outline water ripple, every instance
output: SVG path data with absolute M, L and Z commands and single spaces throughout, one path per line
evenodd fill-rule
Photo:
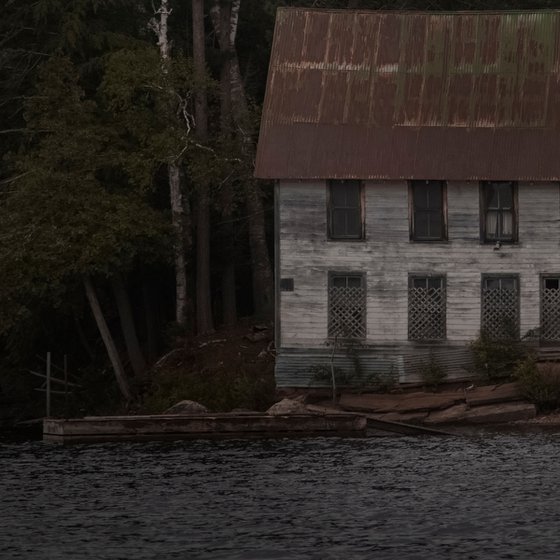
M 36 442 L 0 445 L 0 560 L 31 560 L 132 559 L 247 560 L 432 559 L 558 559 L 560 514 L 560 437 L 556 434 L 507 435 L 487 434 L 470 437 L 438 438 L 337 439 L 113 444 L 61 447 Z

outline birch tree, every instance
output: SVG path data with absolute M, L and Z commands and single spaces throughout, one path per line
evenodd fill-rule
M 185 139 L 183 145 L 177 146 L 175 154 L 169 154 L 168 169 L 168 177 L 172 224 L 174 232 L 175 293 L 176 305 L 176 322 L 182 326 L 186 326 L 186 314 L 188 294 L 185 241 L 187 237 L 185 227 L 185 206 L 181 189 L 180 168 L 182 160 L 186 147 L 186 137 L 190 131 L 191 117 L 187 111 L 187 102 L 178 92 L 174 91 L 168 80 L 170 63 L 170 53 L 171 47 L 168 32 L 168 21 L 171 11 L 168 0 L 161 0 L 159 7 L 150 21 L 149 26 L 156 35 L 161 61 L 162 88 L 168 99 L 168 110 L 182 120 L 185 127 Z

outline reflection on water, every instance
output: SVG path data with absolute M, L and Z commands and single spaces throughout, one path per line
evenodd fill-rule
M 560 557 L 560 434 L 488 434 L 451 438 L 401 438 L 342 440 L 338 439 L 120 444 L 60 447 L 37 442 L 0 444 L 0 559 L 135 559 L 242 560 L 289 559 L 351 560 L 356 559 L 556 559 Z

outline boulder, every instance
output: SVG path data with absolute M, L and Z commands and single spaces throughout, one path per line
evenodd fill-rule
M 302 402 L 291 399 L 285 398 L 271 406 L 267 411 L 267 415 L 277 416 L 291 414 L 310 414 L 306 407 Z
M 189 400 L 184 400 L 177 403 L 165 411 L 164 414 L 177 415 L 187 415 L 206 414 L 210 411 L 203 405 L 197 402 Z

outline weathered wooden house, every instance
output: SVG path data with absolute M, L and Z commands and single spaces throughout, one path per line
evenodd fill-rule
M 432 356 L 454 377 L 468 376 L 469 344 L 483 329 L 498 336 L 503 328 L 522 337 L 532 329 L 544 344 L 560 344 L 560 11 L 508 12 L 413 13 L 279 9 L 277 17 L 256 165 L 256 176 L 276 180 L 277 381 L 280 386 L 308 386 L 316 367 L 333 362 L 338 368 L 352 368 L 357 355 L 364 371 L 394 374 L 401 382 L 418 380 L 420 367 Z

